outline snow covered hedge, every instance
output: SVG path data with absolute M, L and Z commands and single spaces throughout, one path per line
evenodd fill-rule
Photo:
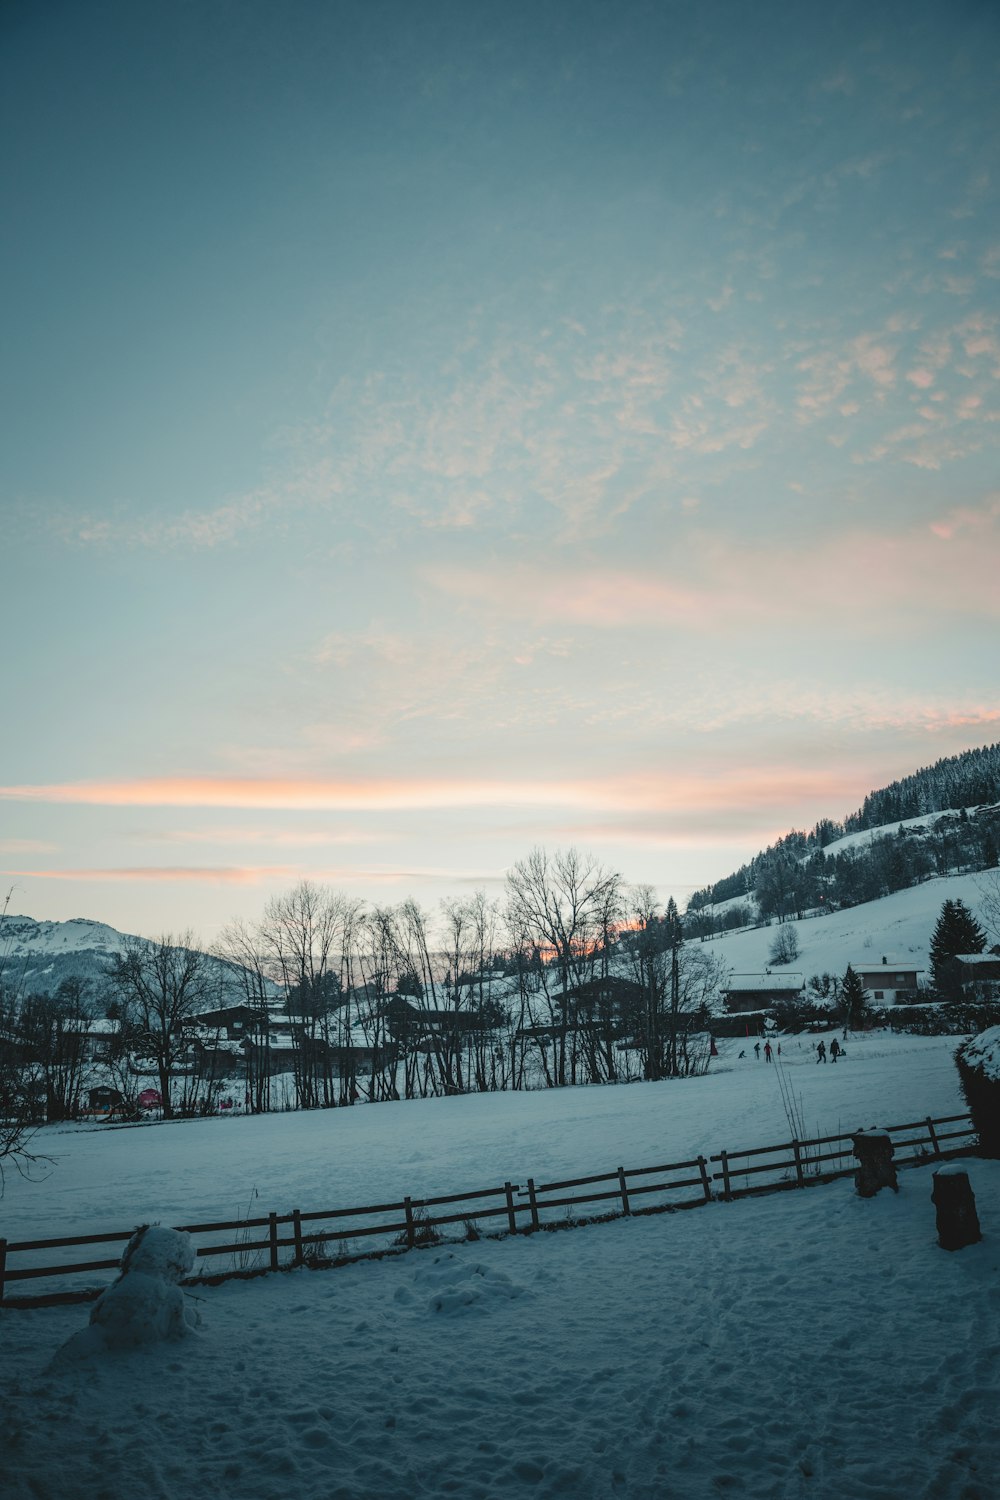
M 1000 1026 L 993 1026 L 961 1045 L 955 1053 L 961 1089 L 973 1118 L 973 1122 L 979 1136 L 981 1152 L 986 1156 L 1000 1159 Z

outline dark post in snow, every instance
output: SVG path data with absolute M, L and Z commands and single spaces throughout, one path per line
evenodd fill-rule
M 974 1193 L 970 1184 L 967 1171 L 957 1166 L 943 1166 L 933 1173 L 932 1201 L 936 1209 L 936 1223 L 939 1245 L 947 1250 L 957 1250 L 980 1241 L 982 1237 L 977 1213 Z
M 892 1160 L 894 1149 L 891 1137 L 884 1131 L 873 1130 L 852 1135 L 853 1151 L 858 1163 L 855 1178 L 856 1191 L 862 1197 L 873 1197 L 884 1187 L 889 1187 L 898 1192 L 896 1170 Z

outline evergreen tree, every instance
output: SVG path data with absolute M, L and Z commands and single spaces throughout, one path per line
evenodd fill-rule
M 860 1030 L 864 1026 L 868 1010 L 866 993 L 859 976 L 852 966 L 848 965 L 842 982 L 841 991 L 845 1024 L 850 1030 Z
M 930 944 L 930 958 L 935 989 L 946 998 L 953 999 L 958 997 L 958 981 L 950 963 L 957 954 L 981 953 L 985 945 L 985 932 L 961 899 L 944 901 Z

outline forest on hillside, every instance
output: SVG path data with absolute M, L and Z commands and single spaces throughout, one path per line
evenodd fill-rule
M 992 745 L 944 759 L 867 796 L 861 808 L 840 823 L 823 818 L 809 833 L 793 830 L 734 873 L 691 895 L 685 925 L 690 936 L 701 936 L 742 927 L 761 918 L 784 920 L 816 908 L 836 909 L 872 900 L 938 875 L 994 868 L 1000 859 L 1000 745 Z M 930 826 L 900 827 L 852 847 L 828 854 L 829 847 L 847 835 L 940 813 Z M 754 899 L 743 906 L 737 902 L 721 914 L 710 908 L 743 897 Z

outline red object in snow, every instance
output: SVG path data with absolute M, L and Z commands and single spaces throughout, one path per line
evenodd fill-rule
M 162 1099 L 160 1094 L 154 1089 L 146 1089 L 139 1094 L 137 1102 L 141 1108 L 150 1108 L 162 1106 Z

